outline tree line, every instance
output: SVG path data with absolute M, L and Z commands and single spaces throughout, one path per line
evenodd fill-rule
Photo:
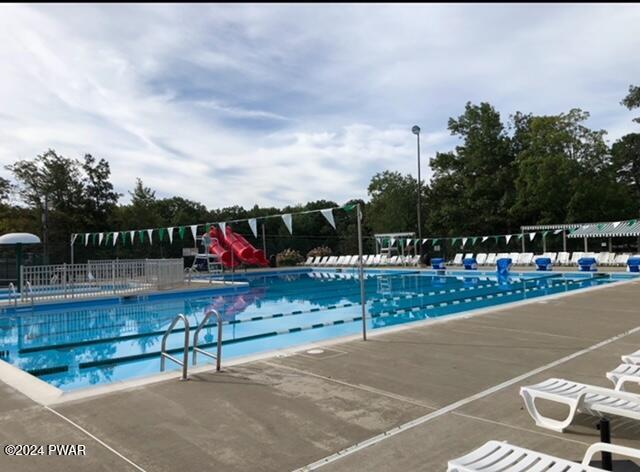
M 431 181 L 422 185 L 423 234 L 429 237 L 517 233 L 521 225 L 603 221 L 640 217 L 640 133 L 627 134 L 610 145 L 606 141 L 606 131 L 587 127 L 588 112 L 576 108 L 557 115 L 537 115 L 515 112 L 506 121 L 490 103 L 477 104 L 467 103 L 462 114 L 448 120 L 448 131 L 460 141 L 454 150 L 438 153 L 429 161 L 433 174 Z M 10 178 L 0 177 L 0 234 L 16 231 L 32 232 L 47 238 L 47 255 L 50 262 L 69 262 L 69 237 L 71 233 L 153 228 L 240 219 L 323 208 L 357 202 L 314 201 L 282 208 L 234 206 L 211 210 L 201 203 L 177 196 L 162 199 L 139 178 L 130 193 L 129 203 L 119 203 L 122 196 L 114 190 L 108 160 L 87 154 L 81 159 L 66 158 L 51 149 L 31 159 L 19 160 L 5 167 Z M 368 201 L 362 201 L 367 252 L 373 250 L 372 233 L 417 230 L 417 179 L 411 175 L 390 170 L 373 175 L 368 188 Z M 326 246 L 339 253 L 357 252 L 355 217 L 338 211 L 336 215 L 337 232 L 317 213 L 295 218 L 293 237 L 278 219 L 266 220 L 265 229 L 268 254 L 290 248 L 305 253 L 316 246 Z M 174 238 L 174 242 L 94 247 L 76 243 L 77 260 L 107 257 L 180 257 L 183 247 L 194 243 Z M 640 87 L 631 86 L 621 104 L 631 110 L 640 108 Z M 237 230 L 261 248 L 262 238 L 254 238 L 247 225 L 238 225 Z

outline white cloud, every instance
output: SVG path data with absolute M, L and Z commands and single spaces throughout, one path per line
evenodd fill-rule
M 371 175 L 385 169 L 415 173 L 415 138 L 409 130 L 417 122 L 422 128 L 424 173 L 429 155 L 452 148 L 456 141 L 446 130 L 447 118 L 460 114 L 466 101 L 490 101 L 507 117 L 511 112 L 558 113 L 577 106 L 592 112 L 591 126 L 610 130 L 610 140 L 635 129 L 631 114 L 618 104 L 630 83 L 638 83 L 640 64 L 635 55 L 640 43 L 635 26 L 640 23 L 640 8 L 635 5 L 581 5 L 165 5 L 3 5 L 0 16 L 0 107 L 0 163 L 5 164 L 40 153 L 51 147 L 70 157 L 90 153 L 110 160 L 117 189 L 125 194 L 138 175 L 162 195 L 180 195 L 216 207 L 238 204 L 293 204 L 320 198 L 338 201 L 364 196 Z

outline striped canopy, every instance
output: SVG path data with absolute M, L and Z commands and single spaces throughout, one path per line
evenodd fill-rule
M 628 220 L 626 221 L 609 222 L 599 223 L 591 223 L 582 225 L 568 235 L 570 238 L 613 237 L 640 236 L 640 221 L 636 220 Z

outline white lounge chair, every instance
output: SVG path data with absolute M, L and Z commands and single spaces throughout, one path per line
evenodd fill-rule
M 376 255 L 375 255 L 371 261 L 371 265 L 375 266 L 380 265 L 382 255 L 378 254 Z
M 486 261 L 487 257 L 487 254 L 485 253 L 478 253 L 476 257 L 476 261 L 478 265 L 484 265 Z
M 420 256 L 418 255 L 413 255 L 415 256 L 411 256 L 409 262 L 410 265 L 414 266 L 418 265 L 420 260 Z
M 336 257 L 338 256 L 330 256 L 326 263 L 325 262 L 325 266 L 335 266 L 338 258 Z
M 550 259 L 551 259 L 552 264 L 555 264 L 557 260 L 557 253 L 555 252 L 544 252 L 541 257 L 547 257 Z M 537 256 L 533 258 L 535 259 L 534 260 L 538 257 Z
M 640 384 L 640 365 L 623 363 L 611 371 L 606 373 L 607 378 L 613 382 L 615 390 L 624 391 L 624 383 L 631 382 Z
M 522 253 L 520 256 L 519 261 L 519 265 L 531 265 L 533 262 L 534 254 L 532 253 Z
M 448 472 L 539 472 L 543 471 L 556 472 L 600 472 L 606 469 L 589 466 L 594 455 L 603 452 L 608 452 L 628 457 L 640 458 L 640 450 L 607 443 L 595 443 L 588 448 L 581 463 L 571 461 L 509 444 L 509 443 L 492 440 L 475 450 L 462 457 L 452 460 L 448 462 Z
M 507 257 L 510 257 L 512 260 L 512 264 L 514 265 L 518 265 L 519 263 L 520 257 L 520 253 L 518 252 L 510 252 Z
M 306 260 L 302 265 L 308 266 L 312 265 L 315 258 L 313 256 L 309 256 Z
M 538 384 L 521 388 L 520 393 L 523 398 L 527 410 L 538 426 L 559 432 L 563 432 L 572 422 L 577 413 L 586 413 L 594 416 L 615 415 L 633 419 L 640 420 L 640 395 L 601 387 L 583 384 L 563 379 L 552 378 Z M 563 420 L 558 420 L 541 415 L 534 402 L 539 399 L 548 400 L 569 406 L 569 415 Z
M 465 252 L 464 257 L 463 261 L 464 259 L 473 258 L 474 256 L 474 254 L 472 253 L 466 253 Z
M 629 254 L 618 254 L 620 255 L 616 255 L 614 261 L 614 265 L 618 266 L 622 266 L 626 265 L 628 260 L 631 255 Z
M 319 259 L 315 265 L 317 266 L 321 266 L 325 265 L 329 257 L 330 256 L 324 256 L 320 258 Z
M 570 253 L 566 252 L 558 252 L 557 261 L 559 265 L 568 265 L 570 261 Z
M 629 364 L 640 365 L 640 350 L 633 352 L 632 354 L 626 355 L 621 356 L 622 361 L 627 364 Z
M 489 253 L 487 256 L 485 263 L 487 265 L 491 265 L 495 264 L 496 260 L 496 253 Z
M 452 262 L 452 265 L 462 265 L 463 259 L 463 254 L 461 253 L 457 253 L 454 258 Z

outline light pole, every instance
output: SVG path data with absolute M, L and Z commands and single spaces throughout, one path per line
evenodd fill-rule
M 417 139 L 417 148 L 418 182 L 417 210 L 418 238 L 421 244 L 422 239 L 421 228 L 421 183 L 420 160 L 420 127 L 416 125 L 412 127 L 412 133 L 416 135 Z

